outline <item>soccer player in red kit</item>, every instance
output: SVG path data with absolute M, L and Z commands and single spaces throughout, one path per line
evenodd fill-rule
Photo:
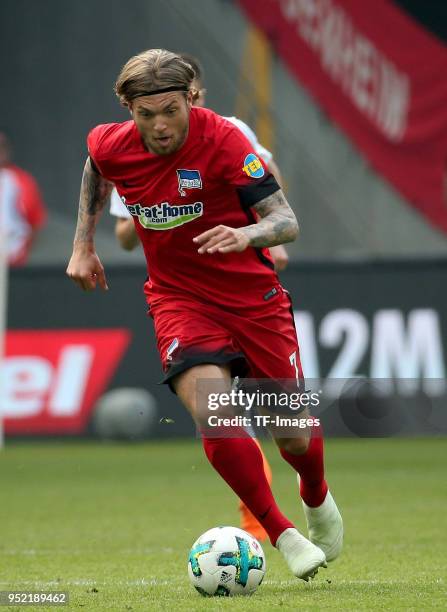
M 235 126 L 208 109 L 192 108 L 194 70 L 179 55 L 155 48 L 131 58 L 123 68 L 116 82 L 116 93 L 133 118 L 125 123 L 98 125 L 88 136 L 89 155 L 84 168 L 74 249 L 66 272 L 83 290 L 92 290 L 98 285 L 107 290 L 105 273 L 94 246 L 95 227 L 110 190 L 110 182 L 115 185 L 134 220 L 147 259 L 149 276 L 145 291 L 154 325 L 165 378 L 200 427 L 205 452 L 211 464 L 259 520 L 274 546 L 281 552 L 293 574 L 306 581 L 341 552 L 343 532 L 342 520 L 324 477 L 322 436 L 313 427 L 284 438 L 272 431 L 282 456 L 298 473 L 302 500 L 309 531 L 309 540 L 281 513 L 265 477 L 260 450 L 242 428 L 232 428 L 231 435 L 211 433 L 203 418 L 199 386 L 206 380 L 218 391 L 230 390 L 233 375 L 262 379 L 302 378 L 298 346 L 290 306 L 290 298 L 278 281 L 266 247 L 295 240 L 298 230 L 297 221 L 278 185 L 252 150 L 249 142 Z M 308 416 L 305 408 L 299 416 Z

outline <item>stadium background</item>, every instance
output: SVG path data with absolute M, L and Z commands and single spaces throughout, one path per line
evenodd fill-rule
M 132 338 L 129 347 L 110 364 L 102 385 L 89 395 L 89 406 L 82 405 L 85 416 L 71 432 L 83 432 L 100 393 L 120 386 L 146 388 L 156 399 L 159 418 L 173 413 L 178 427 L 155 427 L 153 434 L 167 435 L 191 432 L 174 398 L 166 389 L 154 386 L 161 374 L 140 288 L 145 277 L 140 250 L 128 253 L 118 248 L 113 233 L 113 218 L 105 212 L 98 230 L 97 248 L 111 282 L 108 296 L 78 294 L 63 275 L 69 257 L 76 215 L 80 173 L 86 153 L 85 135 L 97 123 L 127 119 L 111 90 L 117 73 L 126 58 L 144 48 L 161 46 L 195 54 L 204 62 L 208 106 L 223 114 L 236 114 L 253 126 L 261 142 L 272 151 L 284 175 L 288 197 L 301 223 L 301 239 L 288 247 L 291 263 L 284 277 L 299 317 L 301 347 L 306 376 L 443 378 L 445 373 L 446 313 L 442 279 L 446 258 L 445 210 L 437 211 L 428 184 L 426 198 L 410 182 L 420 167 L 419 185 L 424 185 L 423 166 L 432 163 L 429 148 L 447 152 L 445 107 L 446 89 L 434 70 L 425 78 L 423 54 L 430 54 L 434 67 L 441 67 L 446 55 L 439 6 L 414 9 L 412 2 L 399 4 L 396 23 L 390 21 L 397 4 L 382 3 L 375 12 L 367 2 L 358 16 L 351 2 L 327 4 L 379 52 L 412 69 L 407 131 L 418 129 L 421 135 L 395 142 L 359 113 L 348 93 L 335 111 L 323 89 L 328 86 L 329 97 L 340 95 L 338 83 L 319 70 L 303 43 L 312 39 L 282 31 L 276 20 L 280 9 L 298 22 L 298 32 L 317 31 L 320 2 L 261 2 L 256 12 L 252 1 L 160 1 L 108 2 L 97 0 L 91 5 L 50 0 L 41 3 L 4 1 L 1 7 L 2 72 L 7 93 L 0 100 L 1 118 L 13 141 L 16 161 L 39 179 L 50 212 L 48 224 L 40 236 L 27 270 L 14 270 L 10 278 L 9 329 L 16 330 L 127 328 Z M 27 347 L 48 368 L 47 385 L 16 361 L 8 366 L 9 389 L 3 402 L 7 432 L 35 433 L 40 417 L 48 421 L 50 385 L 67 341 L 61 330 L 59 352 L 51 356 L 43 351 L 45 336 Z M 404 43 L 413 35 L 422 48 L 408 60 L 404 49 L 397 54 L 362 23 L 362 15 L 380 27 L 383 19 L 400 28 Z M 384 151 L 388 147 L 404 171 L 399 183 L 375 169 L 382 163 L 370 149 L 376 140 Z M 359 80 L 370 65 L 359 56 L 358 81 L 367 93 L 371 73 Z M 350 125 L 373 133 L 359 143 Z M 21 351 L 10 334 L 8 351 L 18 357 Z M 292 66 L 286 52 L 295 45 L 298 63 Z M 21 400 L 14 395 L 28 377 L 28 386 Z M 91 362 L 90 379 L 100 376 L 96 362 Z M 343 354 L 354 351 L 352 364 L 343 362 Z M 436 127 L 424 131 L 428 117 Z M 384 336 L 378 328 L 392 325 Z M 341 112 L 347 107 L 349 124 Z M 49 431 L 58 431 L 57 420 Z M 426 337 L 420 328 L 428 324 Z M 385 336 L 394 339 L 383 346 Z M 434 90 L 424 90 L 428 81 Z M 78 392 L 80 404 L 86 399 Z M 310 68 L 313 82 L 305 70 Z
M 132 55 L 148 47 L 164 47 L 197 55 L 204 64 L 208 106 L 223 115 L 235 114 L 252 125 L 264 146 L 271 149 L 283 173 L 288 197 L 301 224 L 301 238 L 287 249 L 292 260 L 282 278 L 293 297 L 305 368 L 312 378 L 395 378 L 411 380 L 399 397 L 355 405 L 356 418 L 346 421 L 341 403 L 335 419 L 328 421 L 328 435 L 388 437 L 397 433 L 440 437 L 446 433 L 445 355 L 447 346 L 446 291 L 447 255 L 445 193 L 442 202 L 429 194 L 442 191 L 445 162 L 447 90 L 444 77 L 447 64 L 447 8 L 441 3 L 398 2 L 365 0 L 361 5 L 362 19 L 356 12 L 360 4 L 347 0 L 264 1 L 256 3 L 244 0 L 98 0 L 94 2 L 3 0 L 0 5 L 1 123 L 10 134 L 17 164 L 32 172 L 41 185 L 49 211 L 49 223 L 41 233 L 27 269 L 10 271 L 6 354 L 1 364 L 2 386 L 0 403 L 5 422 L 6 446 L 2 468 L 18 530 L 22 495 L 35 495 L 30 476 L 21 484 L 13 477 L 20 465 L 31 471 L 35 456 L 44 492 L 60 485 L 65 476 L 54 471 L 55 452 L 44 446 L 53 435 L 56 442 L 80 435 L 84 445 L 71 447 L 75 460 L 66 483 L 77 482 L 76 469 L 89 455 L 95 463 L 92 416 L 98 401 L 107 391 L 125 388 L 143 388 L 151 394 L 156 416 L 142 436 L 162 439 L 194 436 L 193 426 L 167 388 L 156 384 L 162 376 L 141 289 L 146 274 L 141 253 L 120 251 L 113 234 L 113 219 L 105 212 L 98 231 L 97 250 L 106 268 L 111 291 L 84 295 L 63 276 L 72 245 L 86 133 L 96 124 L 127 119 L 111 90 L 120 67 Z M 307 71 L 299 78 L 300 49 L 312 39 L 301 34 L 328 8 L 335 9 L 394 66 L 400 68 L 387 41 L 394 40 L 415 71 L 406 75 L 410 80 L 410 100 L 420 104 L 409 120 L 410 139 L 390 140 L 354 107 L 344 88 L 321 70 L 312 70 L 312 46 L 305 50 Z M 420 448 L 417 440 L 404 447 L 383 446 L 384 441 L 352 442 L 352 446 L 333 447 L 335 479 L 342 486 L 344 468 L 354 484 L 351 462 L 358 461 L 360 475 L 380 487 L 388 466 L 399 459 L 407 461 L 394 483 L 402 491 L 416 485 L 409 474 L 419 473 L 434 501 L 423 508 L 436 518 L 442 499 L 435 476 L 446 446 L 443 438 Z M 401 162 L 399 179 L 390 176 L 373 153 L 378 141 Z M 144 443 L 153 464 L 163 471 L 168 450 L 155 440 Z M 296 41 L 289 30 L 281 31 L 278 7 L 291 18 L 305 21 Z M 121 446 L 104 451 L 119 476 L 125 478 Z M 408 544 L 416 572 L 420 550 L 413 549 L 403 519 L 399 540 Z M 384 471 L 376 474 L 366 458 L 378 452 L 384 459 Z M 19 557 L 17 567 L 2 584 L 19 584 L 24 560 Z M 400 419 L 410 405 L 409 423 L 401 428 L 390 425 L 390 413 Z M 440 532 L 425 533 L 432 550 L 442 550 Z M 374 39 L 365 22 L 387 32 L 387 37 Z M 286 467 L 274 464 L 280 488 Z M 209 524 L 217 521 L 212 509 L 203 510 Z M 194 524 L 185 537 L 185 546 L 201 523 Z M 343 600 L 346 606 L 359 604 L 354 595 Z M 123 405 L 124 420 L 137 408 Z M 30 563 L 31 575 L 49 585 Z M 436 151 L 436 173 L 431 165 L 430 150 Z M 372 483 L 369 491 L 371 503 L 378 495 Z M 415 575 L 415 601 L 422 584 Z M 358 513 L 358 543 L 364 538 Z M 145 461 L 142 449 L 136 451 L 135 461 Z M 371 138 L 358 139 L 363 125 Z M 421 77 L 430 59 L 427 83 Z M 296 67 L 290 64 L 296 43 Z M 340 115 L 332 106 L 338 95 Z M 159 495 L 168 495 L 167 490 L 154 486 Z M 30 443 L 43 436 L 42 447 Z M 403 517 L 400 505 L 392 516 Z M 213 500 L 213 487 L 204 483 Z M 417 460 L 421 452 L 425 472 Z

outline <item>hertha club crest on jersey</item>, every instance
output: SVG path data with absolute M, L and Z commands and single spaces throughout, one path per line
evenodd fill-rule
M 179 192 L 181 196 L 187 196 L 185 189 L 202 189 L 202 182 L 199 170 L 177 169 L 178 182 L 179 186 Z

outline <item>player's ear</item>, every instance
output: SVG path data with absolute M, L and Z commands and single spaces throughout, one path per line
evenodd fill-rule
M 194 99 L 194 92 L 193 90 L 189 90 L 187 93 L 186 98 L 187 105 L 189 109 L 192 107 Z
M 133 115 L 132 102 L 129 102 L 127 106 L 128 106 L 128 109 L 131 116 L 133 117 Z

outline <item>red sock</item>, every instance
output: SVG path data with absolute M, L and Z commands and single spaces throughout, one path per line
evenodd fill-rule
M 311 507 L 316 507 L 322 504 L 326 496 L 328 488 L 327 484 L 324 478 L 324 463 L 323 440 L 321 428 L 317 427 L 312 427 L 312 434 L 308 448 L 304 454 L 296 455 L 290 453 L 282 449 L 280 450 L 282 457 L 300 474 L 300 493 L 301 497 L 306 504 Z
M 254 441 L 241 430 L 241 438 L 209 438 L 203 437 L 203 443 L 206 454 L 211 464 L 260 522 L 268 534 L 273 545 L 284 530 L 288 528 L 294 528 L 293 524 L 280 512 L 272 493 L 264 472 L 262 454 Z

